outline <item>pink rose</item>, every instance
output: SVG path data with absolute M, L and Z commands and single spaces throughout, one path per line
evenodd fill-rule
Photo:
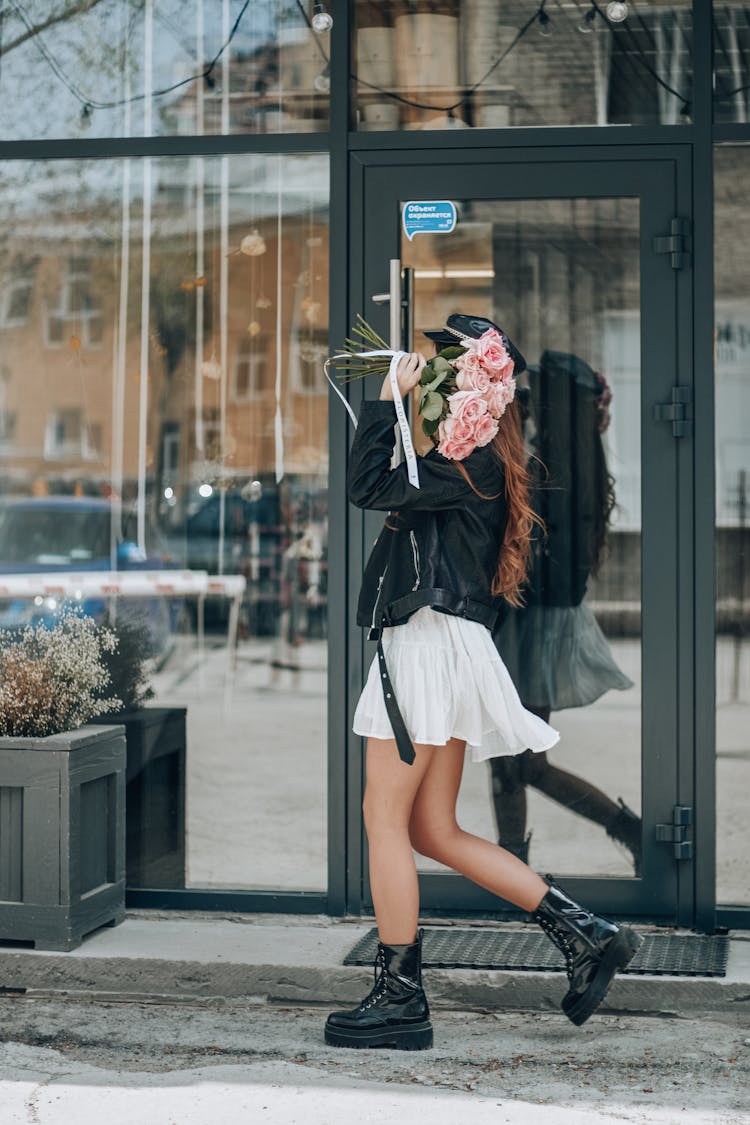
M 484 367 L 476 354 L 470 351 L 458 358 L 455 365 L 457 370 L 456 385 L 461 390 L 476 390 L 486 392 L 490 384 L 490 374 Z
M 512 374 L 514 366 L 513 361 L 508 353 L 501 335 L 495 329 L 489 329 L 476 341 L 476 345 L 472 349 L 485 369 L 493 380 L 508 377 Z
M 487 413 L 478 418 L 474 428 L 474 439 L 476 446 L 482 447 L 490 443 L 498 432 L 499 426 L 497 419 L 493 418 L 491 414 Z
M 469 423 L 465 422 L 450 413 L 440 424 L 438 428 L 439 443 L 438 450 L 442 455 L 451 460 L 463 460 L 475 449 L 475 443 L 473 439 L 473 426 Z
M 498 381 L 491 384 L 485 396 L 487 403 L 489 413 L 497 419 L 501 417 L 505 411 L 506 407 L 512 402 L 515 396 L 515 385 L 512 380 L 507 382 Z
M 487 412 L 487 402 L 482 393 L 476 390 L 458 390 L 447 399 L 450 413 L 458 419 L 470 425 L 474 423 L 481 415 Z

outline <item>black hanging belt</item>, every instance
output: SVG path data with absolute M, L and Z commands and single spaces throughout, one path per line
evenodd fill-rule
M 398 705 L 388 671 L 382 644 L 382 633 L 378 636 L 377 649 L 382 689 L 387 712 L 393 731 L 399 755 L 403 762 L 410 765 L 414 762 L 416 754 Z

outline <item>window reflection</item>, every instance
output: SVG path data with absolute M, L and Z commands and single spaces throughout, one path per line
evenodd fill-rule
M 721 904 L 750 904 L 746 859 L 749 835 L 745 796 L 750 782 L 750 756 L 746 735 L 750 714 L 750 671 L 748 638 L 750 579 L 748 572 L 750 561 L 750 398 L 747 391 L 750 374 L 750 246 L 738 233 L 746 230 L 749 217 L 745 186 L 750 169 L 750 149 L 740 146 L 720 146 L 715 151 L 716 300 L 715 305 L 716 357 L 716 431 L 717 681 L 717 825 L 717 899 Z
M 71 601 L 94 617 L 140 618 L 155 696 L 146 708 L 153 739 L 170 741 L 159 769 L 144 756 L 133 778 L 130 824 L 131 883 L 305 889 L 325 888 L 325 751 L 327 563 L 327 398 L 318 363 L 328 324 L 328 165 L 322 155 L 13 164 L 0 184 L 6 238 L 0 250 L 2 360 L 0 368 L 0 629 L 51 620 Z M 162 818 L 170 808 L 169 862 L 162 862 Z M 296 831 L 290 840 L 285 816 L 269 817 L 283 805 L 294 809 Z
M 747 121 L 750 107 L 750 69 L 748 65 L 750 46 L 750 7 L 743 3 L 732 3 L 715 2 L 713 6 L 714 81 L 714 120 L 721 123 L 730 122 L 743 123 Z
M 526 3 L 501 0 L 442 0 L 430 2 L 355 0 L 355 91 L 359 129 L 429 129 L 588 124 L 680 124 L 689 120 L 692 77 L 692 17 L 690 0 L 665 5 L 629 0 L 626 4 Z
M 543 712 L 561 732 L 561 743 L 548 754 L 495 760 L 484 778 L 478 770 L 466 770 L 459 800 L 462 823 L 471 831 L 498 839 L 537 868 L 565 874 L 634 876 L 641 872 L 641 552 L 639 203 L 633 198 L 585 199 L 456 200 L 460 219 L 454 231 L 402 241 L 402 260 L 415 271 L 415 323 L 421 328 L 439 328 L 454 311 L 489 316 L 517 341 L 530 365 L 519 381 L 536 506 L 547 526 L 547 536 L 538 542 L 525 609 L 507 612 L 494 638 L 527 707 Z M 420 868 L 434 869 L 432 861 L 420 861 Z
M 310 20 L 312 5 L 291 0 L 101 0 L 95 3 L 62 5 L 51 19 L 48 0 L 28 0 L 22 5 L 8 5 L 3 12 L 0 87 L 4 109 L 2 131 L 7 139 L 20 138 L 186 134 L 310 132 L 326 130 L 328 121 L 330 33 L 313 31 Z

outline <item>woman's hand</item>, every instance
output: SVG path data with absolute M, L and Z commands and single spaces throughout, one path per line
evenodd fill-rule
M 419 382 L 422 371 L 427 361 L 421 353 L 410 353 L 403 356 L 397 367 L 397 378 L 399 390 L 402 397 L 409 393 Z M 392 401 L 393 397 L 390 376 L 386 375 L 380 393 L 380 400 Z

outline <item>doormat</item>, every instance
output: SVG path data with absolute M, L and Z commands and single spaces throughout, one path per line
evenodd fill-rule
M 496 931 L 485 929 L 424 929 L 422 962 L 425 967 L 495 969 L 523 971 L 565 971 L 565 963 L 561 951 L 542 933 L 519 931 Z M 631 963 L 623 972 L 632 974 L 696 976 L 716 977 L 725 975 L 729 948 L 729 938 L 721 935 L 680 935 L 646 934 L 640 949 Z M 377 951 L 377 931 L 374 927 L 357 943 L 344 960 L 344 965 L 373 965 Z

